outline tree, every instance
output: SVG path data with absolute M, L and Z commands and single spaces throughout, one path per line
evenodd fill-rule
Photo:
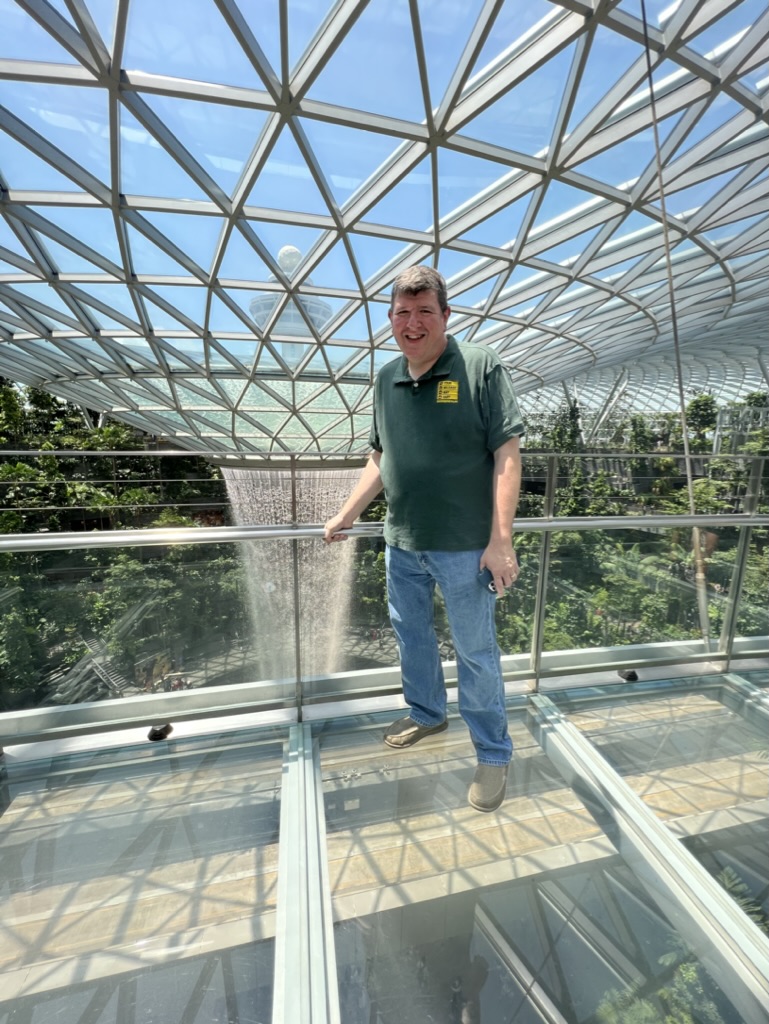
M 717 423 L 718 415 L 718 407 L 715 397 L 709 393 L 701 393 L 690 400 L 686 407 L 687 427 L 695 434 L 695 439 L 699 446 L 703 446 L 706 439 L 706 434 L 714 429 Z
M 16 446 L 22 438 L 24 429 L 24 414 L 22 404 L 21 395 L 18 388 L 5 378 L 0 377 L 0 445 L 11 445 Z

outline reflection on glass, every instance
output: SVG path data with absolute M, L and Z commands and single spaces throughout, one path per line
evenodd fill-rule
M 769 863 L 765 854 L 769 846 L 769 820 L 764 818 L 756 821 L 686 838 L 684 842 L 690 851 L 742 907 L 745 912 L 765 933 L 769 933 Z
M 0 638 L 3 644 L 4 669 L 0 675 L 0 707 L 11 710 L 50 704 L 69 704 L 150 693 L 176 691 L 253 679 L 253 650 L 250 639 L 248 599 L 242 564 L 233 545 L 176 545 L 166 547 L 57 551 L 6 554 L 0 584 L 4 599 L 0 611 Z
M 767 606 L 766 582 L 769 577 L 769 546 L 767 546 L 767 532 L 763 530 L 753 530 L 748 552 L 736 627 L 736 636 L 769 636 L 769 610 Z M 733 560 L 727 557 L 725 561 L 727 565 Z
M 556 693 L 553 697 L 572 723 L 582 730 L 616 771 L 623 776 L 648 806 L 680 836 L 706 836 L 726 824 L 735 825 L 752 822 L 758 814 L 765 815 L 769 786 L 766 768 L 767 741 L 764 728 L 720 702 L 717 676 L 710 684 L 678 690 L 656 688 L 636 695 L 631 691 L 582 702 L 576 693 L 572 700 Z
M 543 647 L 547 651 L 696 639 L 702 636 L 691 529 L 685 528 L 665 529 L 555 532 L 553 536 Z M 701 531 L 701 538 L 710 633 L 715 639 L 724 614 L 730 576 L 710 564 L 737 545 L 738 530 Z
M 5 894 L 0 940 L 0 1020 L 21 1017 L 32 1024 L 80 1021 L 85 1006 L 99 1007 L 98 1024 L 123 1024 L 129 1005 L 145 1020 L 199 1024 L 204 1020 L 271 1020 L 274 914 L 276 903 L 280 807 L 279 786 L 284 744 L 283 730 L 265 730 L 169 740 L 165 743 L 68 754 L 26 763 L 6 752 L 0 822 L 0 883 Z
M 569 1024 L 665 1024 L 670 1020 L 707 1020 L 717 1024 L 739 1024 L 741 1018 L 647 893 L 579 798 L 562 780 L 515 713 L 509 721 L 517 752 L 506 801 L 495 815 L 478 815 L 464 804 L 474 758 L 460 721 L 452 718 L 449 731 L 421 742 L 418 749 L 393 752 L 381 745 L 385 719 L 366 718 L 352 724 L 327 723 L 319 733 L 328 829 L 329 874 L 334 903 L 336 958 L 343 1024 L 382 1020 L 418 1024 L 433 1021 L 450 1024 L 542 1024 L 556 1020 Z

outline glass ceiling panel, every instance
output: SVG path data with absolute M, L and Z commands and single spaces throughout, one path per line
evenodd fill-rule
M 217 295 L 213 294 L 211 298 L 211 309 L 210 322 L 216 331 L 225 332 L 242 332 L 246 330 L 246 322 L 237 316 L 234 310 Z M 236 305 L 246 313 L 248 312 L 243 306 L 243 297 L 240 292 L 227 292 L 233 299 Z
M 483 0 L 443 0 L 438 11 L 434 0 L 418 0 L 421 31 L 424 43 L 424 51 L 428 74 L 431 104 L 436 109 L 441 103 L 455 67 L 461 57 L 463 49 L 482 8 Z
M 220 265 L 218 275 L 221 280 L 227 279 L 242 280 L 268 280 L 270 273 L 266 265 L 253 247 L 240 230 L 233 230 L 229 236 L 227 247 Z M 243 304 L 237 293 L 232 293 L 239 306 Z
M 247 205 L 284 210 L 322 214 L 328 214 L 328 206 L 288 128 L 283 128 L 247 199 Z
M 433 176 L 430 158 L 425 157 L 400 181 L 392 187 L 378 203 L 366 213 L 366 222 L 396 227 L 405 223 L 415 230 L 424 232 L 433 224 Z
M 455 277 L 461 278 L 464 273 L 478 266 L 478 257 L 446 247 L 441 249 L 437 268 L 448 282 Z
M 251 227 L 272 256 L 277 262 L 280 251 L 288 246 L 295 247 L 303 258 L 321 237 L 321 232 L 315 229 L 284 222 L 263 221 L 250 219 L 249 223 Z M 264 280 L 272 279 L 271 275 Z M 246 278 L 252 276 L 247 273 Z
M 334 338 L 341 340 L 368 341 L 369 335 L 369 327 L 365 309 L 360 308 L 339 327 L 334 332 Z
M 623 36 L 600 24 L 592 37 L 586 64 L 577 87 L 574 104 L 568 123 L 567 134 L 571 134 L 588 116 L 606 96 L 610 95 L 627 70 L 643 55 L 642 47 Z M 625 98 L 625 94 L 617 94 L 616 101 L 620 102 Z
M 153 0 L 131 0 L 125 43 L 124 62 L 126 67 L 166 76 L 258 89 L 263 89 L 263 82 L 230 31 L 216 6 L 206 0 L 166 0 L 161 6 Z
M 600 153 L 585 160 L 576 159 L 573 165 L 580 173 L 595 178 L 597 182 L 617 187 L 623 187 L 635 182 L 647 168 L 653 168 L 656 172 L 656 147 L 653 129 L 649 129 L 645 132 L 637 134 L 626 140 L 622 146 L 616 146 L 605 149 Z M 680 121 L 680 114 L 674 114 L 658 121 L 658 135 L 660 144 L 664 144 L 670 134 Z
M 155 227 L 164 235 L 184 254 L 191 258 L 204 270 L 208 270 L 212 264 L 223 221 L 218 217 L 179 213 L 162 213 L 147 211 L 143 215 L 148 222 Z M 189 272 L 183 271 L 187 277 Z
M 104 44 L 111 52 L 112 48 L 117 8 L 116 0 L 89 0 L 88 9 Z M 61 7 L 67 0 L 59 0 Z
M 671 190 L 666 192 L 665 203 L 667 212 L 672 215 L 681 215 L 699 210 L 718 194 L 726 185 L 734 179 L 735 175 L 732 171 L 707 179 L 692 186 L 678 190 Z M 653 206 L 660 206 L 660 202 L 655 202 Z
M 75 192 L 80 191 L 71 179 L 58 171 L 49 163 L 39 157 L 9 135 L 3 132 L 0 136 L 0 148 L 2 152 L 2 171 L 9 188 Z
M 563 99 L 566 83 L 574 53 L 574 47 L 569 47 L 557 54 L 541 68 L 536 70 L 463 127 L 463 134 L 530 155 L 541 154 L 549 147 L 556 117 Z
M 117 283 L 111 284 L 89 283 L 83 288 L 89 295 L 115 310 L 123 314 L 133 322 L 137 322 L 137 312 L 129 291 L 126 286 Z
M 122 265 L 122 257 L 115 233 L 114 220 L 111 211 L 103 209 L 61 206 L 46 206 L 36 207 L 30 207 L 43 218 L 68 233 L 74 239 L 79 239 L 117 265 Z
M 766 13 L 766 4 L 761 0 L 743 0 L 741 4 L 734 5 L 723 13 L 720 18 L 701 32 L 687 38 L 685 42 L 697 52 L 704 55 L 708 55 L 728 40 L 745 33 L 756 21 Z
M 241 391 L 250 378 L 311 376 L 363 379 L 396 353 L 386 314 L 393 274 L 412 261 L 435 265 L 450 279 L 449 301 L 472 305 L 503 287 L 504 296 L 479 328 L 472 316 L 453 318 L 458 333 L 473 343 L 493 343 L 518 373 L 520 392 L 568 380 L 592 357 L 559 333 L 575 329 L 596 351 L 582 393 L 603 395 L 587 384 L 633 357 L 641 379 L 655 384 L 628 400 L 645 408 L 676 393 L 671 300 L 665 279 L 665 241 L 658 218 L 646 217 L 643 197 L 632 208 L 612 200 L 612 189 L 648 171 L 648 195 L 656 200 L 655 148 L 639 25 L 618 18 L 614 3 L 590 11 L 545 0 L 496 4 L 431 1 L 286 5 L 287 21 L 278 8 L 237 7 L 256 43 L 251 59 L 226 22 L 227 3 L 125 0 L 117 51 L 122 67 L 99 69 L 98 41 L 81 38 L 72 3 L 32 8 L 0 0 L 5 26 L 0 55 L 43 62 L 40 68 L 5 63 L 0 70 L 0 132 L 7 141 L 0 156 L 0 179 L 12 190 L 1 210 L 0 244 L 35 273 L 22 274 L 5 255 L 3 273 L 36 289 L 15 291 L 19 312 L 6 300 L 0 371 L 46 378 L 53 393 L 74 394 L 58 347 L 39 340 L 33 376 L 26 336 L 46 320 L 31 303 L 33 293 L 63 332 L 81 394 L 95 395 L 95 378 L 112 364 L 108 346 L 90 333 L 94 324 L 115 333 L 117 347 L 146 356 L 145 368 L 237 379 Z M 736 326 L 747 343 L 729 350 L 729 380 L 707 379 L 724 397 L 759 388 L 765 384 L 759 361 L 769 295 L 766 261 L 745 262 L 735 300 L 723 289 L 722 260 L 768 249 L 760 180 L 744 172 L 767 133 L 755 95 L 734 85 L 738 77 L 768 75 L 732 59 L 734 78 L 723 79 L 693 61 L 679 35 L 669 35 L 663 64 L 655 67 L 662 141 L 687 124 L 676 153 L 662 152 L 671 215 L 710 204 L 711 214 L 682 246 L 674 224 L 671 239 L 683 374 L 701 380 L 697 362 L 703 333 L 724 349 Z M 675 10 L 657 0 L 648 7 L 651 22 L 706 24 L 695 41 L 719 49 L 718 63 L 728 66 L 737 26 L 762 34 L 757 0 L 718 5 L 682 0 Z M 146 336 L 125 285 L 91 284 L 101 257 L 115 265 L 112 277 L 136 281 L 151 327 L 170 332 L 168 347 Z M 94 22 L 109 46 L 117 7 L 111 0 L 83 0 L 83 28 Z M 82 325 L 50 282 L 51 262 L 85 305 Z M 543 161 L 530 159 L 548 145 L 561 107 L 571 131 Z M 204 441 L 239 446 L 232 426 L 199 425 Z M 578 258 L 611 218 L 620 219 L 610 239 L 583 265 Z M 265 325 L 278 302 L 274 351 L 261 342 L 253 317 Z M 585 286 L 591 273 L 612 280 L 615 299 Z M 585 66 L 572 82 L 570 72 L 583 42 L 589 46 Z M 276 263 L 295 287 L 288 298 L 274 276 Z M 640 2 L 619 4 L 623 18 L 640 16 Z M 646 312 L 633 312 L 635 300 L 653 305 L 656 329 Z M 733 197 L 724 192 L 739 174 L 747 184 Z M 526 338 L 505 317 L 526 316 Z M 216 341 L 203 343 L 205 309 Z M 313 343 L 318 331 L 329 342 L 324 355 Z M 423 59 L 430 100 L 418 71 Z M 55 39 L 64 30 L 72 53 Z M 272 97 L 294 97 L 290 108 Z M 661 93 L 678 88 L 669 103 Z
M 362 186 L 395 151 L 402 142 L 399 138 L 359 128 L 304 117 L 299 122 L 308 139 L 335 199 L 341 205 Z
M 268 118 L 263 111 L 220 103 L 212 103 L 147 93 L 143 98 L 147 104 L 164 122 L 179 142 L 226 193 L 232 194 L 255 143 Z
M 189 199 L 205 199 L 205 193 L 172 156 L 165 150 L 157 139 L 126 109 L 122 109 L 120 132 L 120 166 L 122 189 L 126 194 L 167 196 Z
M 398 240 L 349 232 L 348 237 L 353 250 L 360 273 L 364 283 L 368 281 L 393 260 L 403 251 L 404 246 L 402 242 Z
M 191 286 L 181 288 L 159 285 L 155 284 L 152 289 L 155 294 L 165 299 L 192 320 L 202 325 L 206 308 L 207 290 L 201 287 Z
M 552 20 L 561 10 L 545 0 L 534 0 L 523 5 L 517 0 L 505 0 L 503 7 L 492 23 L 491 31 L 472 70 L 473 76 L 478 75 L 491 64 L 508 51 L 512 44 L 527 37 L 535 26 L 539 26 L 545 19 Z
M 455 210 L 466 205 L 471 207 L 479 195 L 507 174 L 507 168 L 500 164 L 451 150 L 445 149 L 439 153 L 437 179 L 441 222 Z
M 110 178 L 109 126 L 108 119 L 107 96 L 101 90 L 70 85 L 37 84 L 32 82 L 0 82 L 0 102 L 44 139 L 71 156 L 77 163 L 106 184 Z
M 44 246 L 60 274 L 104 274 L 103 269 L 69 248 L 62 245 L 50 238 L 45 238 Z
M 312 2 L 287 5 L 288 23 L 288 39 L 289 65 L 294 68 L 304 54 L 307 47 L 320 27 L 328 11 L 327 5 L 316 3 Z M 276 62 L 274 66 L 278 68 L 280 64 Z
M 76 63 L 71 54 L 59 44 L 13 0 L 0 0 L 0 17 L 3 27 L 3 31 L 0 37 L 0 58 L 30 61 L 49 61 L 65 64 Z
M 470 242 L 479 242 L 484 245 L 492 246 L 496 243 L 507 247 L 517 238 L 531 198 L 527 196 L 515 203 L 511 203 L 498 212 L 486 217 L 462 232 L 460 239 L 465 239 Z
M 426 111 L 419 75 L 413 40 L 408 0 L 388 0 L 388 4 L 376 3 L 361 6 L 361 13 L 308 93 L 310 98 L 375 113 L 419 122 L 423 120 Z M 356 82 L 356 89 L 351 96 L 349 89 L 350 80 Z

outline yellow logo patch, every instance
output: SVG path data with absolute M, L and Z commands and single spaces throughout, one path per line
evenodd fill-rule
M 437 390 L 436 403 L 458 403 L 459 393 L 459 385 L 458 381 L 444 380 L 439 382 Z

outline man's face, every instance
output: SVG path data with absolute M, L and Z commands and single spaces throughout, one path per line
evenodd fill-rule
M 421 374 L 427 371 L 437 360 L 445 349 L 447 342 L 445 330 L 450 313 L 449 308 L 442 312 L 436 293 L 432 291 L 422 291 L 413 296 L 409 295 L 399 295 L 394 299 L 393 306 L 389 314 L 394 338 L 407 360 L 411 371 L 416 371 Z

